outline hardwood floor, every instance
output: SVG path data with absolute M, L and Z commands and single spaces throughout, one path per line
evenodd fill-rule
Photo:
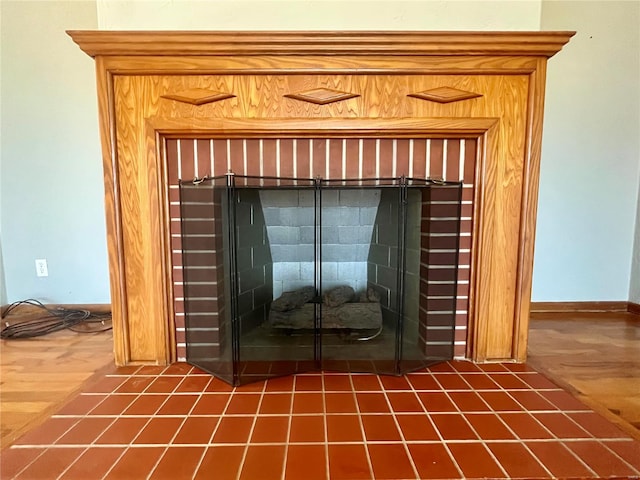
M 71 396 L 78 391 L 89 378 L 113 364 L 113 337 L 111 331 L 101 333 L 85 334 L 65 330 L 34 339 L 2 340 L 0 352 L 0 392 L 1 430 L 0 445 L 3 447 L 15 440 L 18 436 L 42 422 Z
M 635 436 L 640 438 L 640 432 L 629 425 L 640 428 L 640 317 L 620 314 L 615 317 L 587 316 L 570 319 L 536 319 L 531 321 L 529 352 L 529 363 L 561 386 L 572 392 L 592 408 L 605 414 Z M 100 376 L 113 367 L 112 332 L 97 334 L 78 334 L 67 330 L 36 339 L 13 341 L 2 341 L 0 375 L 1 446 L 6 446 L 23 433 L 42 422 L 90 379 Z
M 636 436 L 640 435 L 640 316 L 624 313 L 614 314 L 582 314 L 573 318 L 566 315 L 531 320 L 530 327 L 528 363 L 582 400 L 592 408 L 606 415 L 611 420 L 617 423 Z M 630 430 L 628 424 L 636 427 Z

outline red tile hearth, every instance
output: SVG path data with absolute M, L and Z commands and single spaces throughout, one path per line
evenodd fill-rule
M 280 378 L 233 389 L 201 371 L 183 363 L 164 368 L 118 369 L 86 388 L 49 419 L 0 453 L 1 479 L 152 479 L 281 480 L 511 478 L 635 478 L 640 476 L 640 443 L 527 366 L 502 364 L 476 366 L 470 363 L 454 361 L 402 377 L 379 377 L 374 375 L 320 372 Z

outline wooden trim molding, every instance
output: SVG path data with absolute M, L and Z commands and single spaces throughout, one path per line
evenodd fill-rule
M 92 57 L 110 55 L 142 56 L 230 55 L 274 55 L 311 54 L 328 55 L 344 54 L 368 55 L 375 54 L 388 56 L 409 55 L 532 55 L 550 57 L 559 51 L 576 32 L 395 32 L 353 31 L 349 32 L 327 31 L 305 32 L 209 32 L 191 31 L 187 32 L 165 31 L 72 31 L 67 32 L 82 49 Z
M 443 103 L 448 103 L 466 100 L 479 97 L 483 95 L 472 92 L 469 92 L 448 87 L 441 87 L 425 91 L 408 94 L 408 96 L 434 102 Z
M 171 94 L 165 95 L 161 98 L 166 98 L 172 100 L 198 106 L 223 100 L 234 97 L 236 96 L 230 93 L 212 91 L 204 89 L 191 89 L 193 90 L 188 90 Z
M 546 319 L 577 319 L 587 317 L 591 318 L 596 317 L 605 319 L 609 317 L 613 317 L 620 318 L 620 315 L 630 314 L 634 316 L 640 316 L 640 304 L 626 301 L 583 301 L 579 302 L 531 302 L 530 318 L 539 320 Z
M 531 302 L 531 313 L 545 313 L 566 312 L 571 313 L 594 312 L 600 312 L 604 313 L 611 312 L 627 312 L 629 309 L 629 302 L 623 301 L 581 301 L 577 302 Z
M 559 51 L 574 32 L 139 32 L 69 31 L 71 38 L 96 61 L 113 316 L 115 361 L 119 365 L 138 363 L 164 364 L 175 360 L 176 336 L 174 323 L 167 181 L 163 145 L 166 138 L 475 138 L 477 151 L 473 185 L 473 212 L 469 278 L 467 356 L 476 361 L 525 360 L 527 342 L 545 82 L 547 59 Z M 443 103 L 410 97 L 416 92 L 472 93 L 473 98 Z M 311 92 L 312 102 L 286 97 Z M 351 95 L 335 101 L 339 92 Z M 219 94 L 235 95 L 222 100 Z

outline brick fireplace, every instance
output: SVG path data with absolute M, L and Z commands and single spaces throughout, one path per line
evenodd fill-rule
M 461 238 L 458 262 L 458 282 L 454 355 L 460 358 L 466 357 L 467 323 L 473 204 L 473 186 L 477 143 L 475 139 L 403 138 L 399 139 L 343 138 L 317 139 L 212 139 L 182 138 L 165 140 L 165 148 L 169 179 L 169 200 L 174 306 L 174 321 L 176 329 L 176 352 L 178 360 L 186 360 L 185 316 L 180 222 L 179 180 L 218 176 L 230 171 L 242 175 L 259 176 L 312 178 L 320 176 L 326 179 L 396 177 L 431 178 L 463 183 L 461 222 Z M 289 283 L 282 286 L 275 277 L 276 286 L 274 296 L 304 284 L 303 279 L 296 283 L 288 275 Z M 285 251 L 290 248 L 292 242 L 286 241 L 281 245 L 274 246 Z M 262 206 L 270 208 L 263 197 Z M 273 258 L 275 270 L 279 258 Z M 437 250 L 431 255 L 445 255 Z M 347 257 L 353 256 L 353 252 L 344 252 Z M 437 295 L 430 295 L 434 301 Z
M 81 48 L 96 59 L 101 134 L 104 166 L 116 364 L 166 364 L 184 356 L 180 272 L 181 262 L 175 187 L 178 180 L 226 173 L 230 169 L 236 174 L 339 178 L 404 175 L 462 180 L 464 186 L 455 354 L 476 361 L 524 361 L 526 354 L 546 63 L 570 39 L 572 32 L 285 32 L 75 32 L 68 32 Z

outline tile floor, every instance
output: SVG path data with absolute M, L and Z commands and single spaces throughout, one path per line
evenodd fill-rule
M 272 480 L 488 478 L 591 478 L 640 476 L 640 444 L 526 365 L 498 364 L 477 366 L 466 362 L 451 362 L 399 378 L 362 374 L 314 373 L 279 378 L 234 389 L 191 366 L 179 363 L 166 367 L 121 367 L 88 387 L 43 424 L 0 453 L 2 479 L 159 479 Z

